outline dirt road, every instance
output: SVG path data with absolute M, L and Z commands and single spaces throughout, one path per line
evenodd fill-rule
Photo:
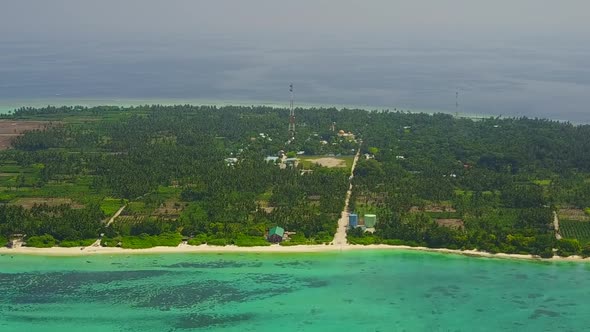
M 110 218 L 106 225 L 107 228 L 111 223 L 113 223 L 116 218 L 121 214 L 124 209 L 125 209 L 126 205 L 124 205 Z
M 560 240 L 562 237 L 560 233 L 559 224 L 559 219 L 556 211 L 553 211 L 553 217 L 554 215 L 553 222 L 554 226 L 555 234 L 557 240 Z
M 350 181 L 349 188 L 346 194 L 345 205 L 340 218 L 338 221 L 338 227 L 332 242 L 333 245 L 342 246 L 347 246 L 346 231 L 348 226 L 349 206 L 350 199 L 352 192 L 353 187 L 352 182 L 353 177 L 355 168 L 360 155 L 360 144 L 359 148 L 354 158 L 353 163 L 351 169 Z

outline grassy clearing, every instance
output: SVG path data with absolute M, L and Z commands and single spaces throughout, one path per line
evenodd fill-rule
M 552 181 L 549 179 L 540 179 L 536 180 L 534 180 L 531 182 L 540 186 L 548 186 L 550 185 Z
M 108 217 L 113 216 L 122 206 L 126 204 L 126 200 L 108 197 L 102 200 L 100 204 L 100 207 L 104 214 Z
M 141 201 L 135 201 L 129 203 L 124 211 L 125 216 L 126 215 L 149 215 L 155 209 L 152 207 L 147 205 L 145 202 Z
M 272 196 L 272 190 L 267 190 L 267 191 L 259 195 L 257 198 L 258 201 L 264 201 L 268 202 Z
M 178 198 L 182 190 L 183 189 L 179 187 L 167 186 L 159 186 L 155 193 L 151 195 L 154 195 L 161 199 L 167 200 L 168 199 Z

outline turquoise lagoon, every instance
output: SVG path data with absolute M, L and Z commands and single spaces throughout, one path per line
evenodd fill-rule
M 150 254 L 72 257 L 47 257 L 4 254 L 0 259 L 0 331 L 282 331 L 581 331 L 590 328 L 590 264 L 582 263 L 512 261 L 418 252 L 376 250 L 372 251 L 296 254 Z

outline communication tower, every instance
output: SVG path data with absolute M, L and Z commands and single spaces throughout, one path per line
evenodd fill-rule
M 289 126 L 289 132 L 292 138 L 293 137 L 295 136 L 295 122 L 294 103 L 293 84 L 289 84 L 290 98 L 290 107 Z
M 459 92 L 457 89 L 456 94 L 456 102 L 455 117 L 458 117 L 459 115 Z

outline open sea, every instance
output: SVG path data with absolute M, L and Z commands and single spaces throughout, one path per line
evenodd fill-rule
M 590 46 L 582 43 L 570 48 L 523 44 L 480 44 L 471 46 L 409 45 L 393 41 L 374 44 L 361 41 L 310 46 L 247 42 L 230 36 L 213 36 L 203 35 L 192 39 L 173 39 L 149 41 L 106 42 L 87 40 L 72 42 L 18 40 L 0 43 L 0 114 L 22 106 L 75 105 L 204 104 L 270 105 L 287 107 L 289 103 L 289 82 L 295 85 L 295 106 L 358 107 L 368 109 L 382 109 L 456 113 L 467 115 L 544 118 L 590 124 Z
M 374 251 L 300 254 L 177 254 L 157 255 L 147 254 L 79 257 L 0 256 L 0 331 L 194 331 L 456 331 L 583 331 L 590 327 L 590 265 L 581 263 L 514 261 L 406 251 Z

